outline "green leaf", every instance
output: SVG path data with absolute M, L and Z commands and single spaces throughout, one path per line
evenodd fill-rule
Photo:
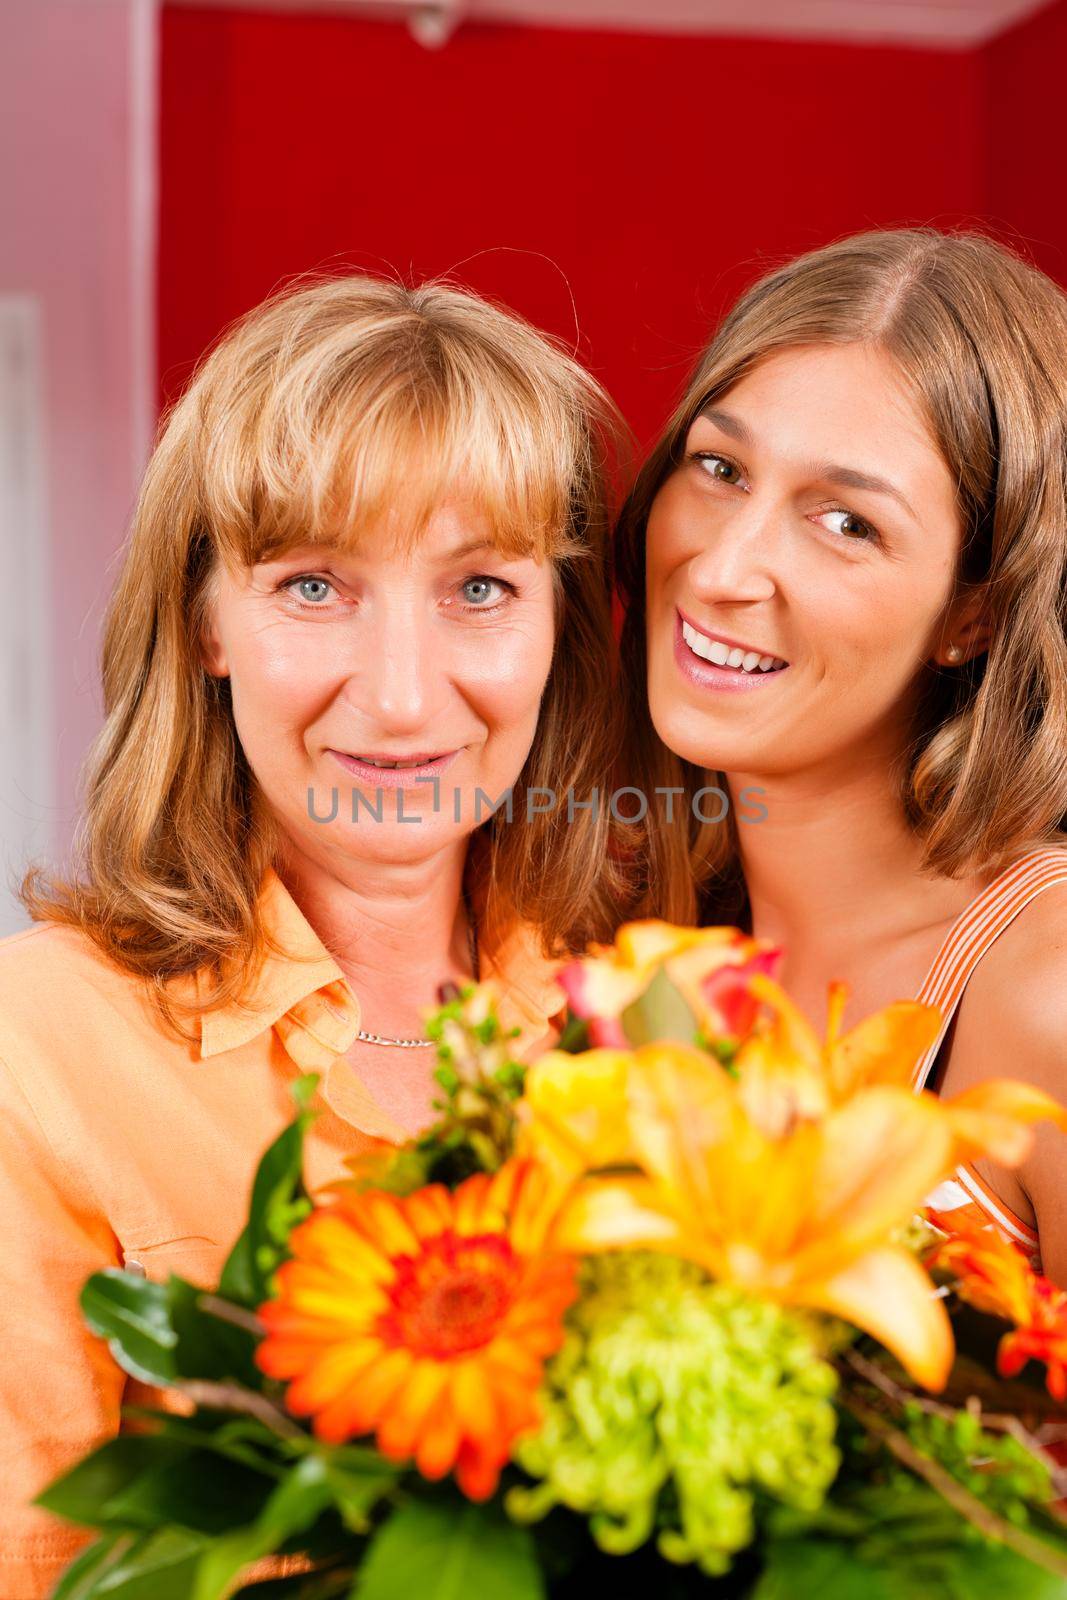
M 797 1600 L 797 1596 L 818 1596 L 820 1600 L 907 1600 L 900 1587 L 901 1575 L 897 1572 L 879 1571 L 858 1560 L 854 1547 L 840 1543 L 796 1540 L 779 1542 L 771 1546 L 765 1570 L 752 1595 L 752 1600 Z
M 292 1536 L 310 1528 L 331 1502 L 331 1491 L 325 1464 L 322 1455 L 309 1455 L 302 1460 L 275 1489 L 254 1523 L 224 1536 L 205 1552 L 186 1600 L 218 1600 L 246 1564 L 273 1553 Z
M 698 1034 L 698 1019 L 682 993 L 666 974 L 665 968 L 659 967 L 645 992 L 622 1011 L 620 1021 L 627 1040 L 635 1047 L 648 1043 L 671 1039 L 693 1044 Z
M 373 1538 L 352 1592 L 353 1600 L 467 1600 L 483 1596 L 498 1600 L 542 1600 L 545 1590 L 530 1531 L 508 1522 L 499 1506 L 456 1501 L 450 1496 L 442 1499 L 410 1501 L 394 1513 Z
M 372 1449 L 356 1445 L 341 1445 L 330 1449 L 329 1453 L 323 1456 L 332 1502 L 337 1508 L 346 1527 L 357 1533 L 366 1533 L 369 1527 L 369 1514 L 383 1497 L 395 1488 L 400 1473 Z
M 571 1053 L 581 1053 L 590 1048 L 589 1029 L 588 1020 L 577 1016 L 568 1011 L 556 1048 Z
M 184 1378 L 231 1379 L 261 1392 L 265 1378 L 252 1359 L 257 1336 L 206 1310 L 200 1303 L 205 1290 L 172 1273 L 164 1283 L 136 1277 L 113 1267 L 92 1274 L 81 1290 L 80 1304 L 90 1328 L 106 1340 L 119 1366 L 145 1383 L 167 1387 Z
M 234 1381 L 261 1393 L 265 1376 L 252 1359 L 259 1338 L 251 1330 L 238 1326 L 204 1307 L 201 1302 L 205 1291 L 172 1273 L 167 1284 L 169 1309 L 176 1340 L 174 1364 L 179 1377 Z
M 204 1451 L 188 1451 L 182 1459 L 159 1463 L 110 1499 L 108 1506 L 109 1521 L 146 1529 L 171 1524 L 212 1535 L 242 1526 L 258 1515 L 275 1486 L 271 1478 Z
M 270 1296 L 273 1273 L 288 1254 L 287 1239 L 292 1228 L 310 1212 L 312 1203 L 302 1180 L 304 1132 L 319 1112 L 307 1109 L 320 1075 L 313 1073 L 300 1076 L 290 1088 L 299 1112 L 262 1156 L 253 1183 L 248 1221 L 225 1263 L 218 1291 L 221 1296 L 253 1310 Z
M 201 1537 L 182 1530 L 162 1529 L 137 1538 L 131 1543 L 122 1538 L 109 1548 L 101 1561 L 90 1563 L 85 1558 L 100 1550 L 100 1542 L 83 1553 L 65 1573 L 50 1600 L 188 1600 L 189 1586 L 204 1543 Z
M 797 1600 L 797 1596 L 816 1595 L 822 1600 L 916 1600 L 916 1596 L 937 1595 L 939 1600 L 1062 1600 L 1067 1594 L 1067 1583 L 1002 1547 L 980 1540 L 938 1546 L 912 1545 L 907 1539 L 876 1561 L 867 1560 L 855 1545 L 831 1541 L 799 1540 L 771 1544 L 764 1573 L 751 1600 Z
M 31 1502 L 67 1519 L 84 1525 L 106 1527 L 116 1525 L 129 1528 L 138 1526 L 110 1517 L 109 1507 L 113 1499 L 122 1495 L 141 1475 L 163 1464 L 184 1459 L 189 1453 L 189 1447 L 181 1442 L 149 1435 L 118 1435 L 108 1440 L 47 1485 Z
M 289 1459 L 316 1447 L 311 1435 L 293 1439 L 283 1438 L 263 1421 L 250 1415 L 240 1415 L 215 1407 L 200 1406 L 188 1417 L 147 1407 L 123 1404 L 122 1415 L 152 1421 L 157 1432 L 233 1461 L 246 1465 L 275 1479 L 281 1476 Z
M 978 1532 L 925 1483 L 897 1475 L 885 1483 L 863 1485 L 845 1492 L 837 1505 L 831 1500 L 813 1515 L 777 1509 L 765 1521 L 765 1569 L 751 1600 L 792 1600 L 801 1595 L 818 1595 L 819 1600 L 912 1600 L 934 1594 L 941 1600 L 1067 1600 L 1067 1582 Z
M 82 1525 L 144 1532 L 170 1523 L 210 1535 L 247 1523 L 257 1516 L 274 1487 L 274 1480 L 253 1469 L 177 1439 L 161 1435 L 120 1435 L 106 1442 L 42 1491 L 35 1502 Z
M 93 1592 L 92 1583 L 115 1562 L 130 1543 L 130 1535 L 121 1530 L 113 1530 L 104 1534 L 84 1550 L 64 1571 L 59 1582 L 50 1593 L 49 1600 L 82 1600 Z
M 168 1285 L 133 1276 L 118 1268 L 107 1268 L 90 1275 L 82 1289 L 78 1302 L 92 1331 L 106 1339 L 112 1355 L 124 1370 L 146 1383 L 167 1386 L 173 1384 L 178 1374 L 173 1353 L 178 1339 L 172 1324 Z

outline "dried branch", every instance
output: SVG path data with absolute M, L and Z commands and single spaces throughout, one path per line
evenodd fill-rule
M 303 1430 L 265 1397 L 234 1385 L 197 1380 L 184 1380 L 174 1386 L 197 1404 L 216 1409 L 230 1410 L 253 1416 L 284 1438 L 304 1441 L 308 1437 Z
M 1018 1417 L 1009 1414 L 984 1412 L 976 1397 L 968 1403 L 968 1409 L 984 1429 L 1010 1435 L 1049 1472 L 1054 1494 L 1058 1500 L 1067 1496 L 1067 1470 L 1059 1465 L 1043 1447 L 1044 1443 L 1054 1443 L 1061 1425 L 1047 1425 L 1037 1434 L 1027 1429 Z M 951 1420 L 958 1414 L 957 1409 L 906 1388 L 895 1381 L 886 1371 L 854 1349 L 844 1353 L 844 1361 L 863 1379 L 901 1408 L 908 1404 L 915 1405 L 926 1414 Z
M 267 1329 L 261 1320 L 253 1313 L 227 1300 L 211 1294 L 205 1293 L 199 1296 L 197 1302 L 199 1306 L 220 1320 L 231 1323 L 261 1339 L 266 1335 Z
M 988 1537 L 1001 1543 L 1028 1561 L 1057 1576 L 1067 1578 L 1067 1558 L 1042 1541 L 998 1516 L 962 1485 L 939 1463 L 920 1452 L 904 1434 L 886 1422 L 881 1415 L 846 1392 L 842 1401 L 861 1424 L 880 1440 L 901 1463 L 925 1481 L 962 1516 Z

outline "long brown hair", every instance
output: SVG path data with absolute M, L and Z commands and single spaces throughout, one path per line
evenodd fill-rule
M 227 680 L 207 673 L 199 652 L 210 585 L 222 561 L 239 570 L 311 541 L 350 550 L 387 505 L 401 510 L 402 537 L 414 542 L 441 501 L 459 488 L 486 515 L 499 547 L 551 560 L 556 591 L 557 643 L 534 741 L 512 799 L 521 813 L 527 788 L 541 786 L 583 801 L 605 785 L 617 749 L 614 640 L 611 630 L 608 484 L 626 429 L 597 382 L 561 347 L 513 313 L 440 280 L 412 287 L 362 274 L 289 287 L 239 320 L 205 359 L 161 426 L 105 621 L 102 663 L 105 721 L 85 763 L 86 802 L 75 843 L 79 871 L 65 881 L 33 865 L 21 880 L 20 897 L 32 916 L 80 927 L 120 967 L 145 979 L 164 1022 L 238 999 L 271 938 L 256 916 L 262 875 L 278 856 L 278 828 L 240 748 Z M 546 955 L 568 952 L 612 935 L 624 890 L 624 865 L 607 808 L 569 810 L 560 804 L 512 827 L 500 810 L 479 829 L 469 863 L 490 940 L 523 919 L 536 926 Z M 213 971 L 216 985 L 200 1002 L 168 992 L 170 980 L 203 967 Z
M 808 343 L 866 343 L 892 355 L 924 406 L 935 438 L 956 481 L 963 531 L 957 584 L 981 587 L 993 633 L 987 653 L 954 670 L 924 668 L 918 707 L 899 771 L 902 812 L 923 841 L 923 868 L 952 877 L 1005 862 L 1030 845 L 1063 841 L 1067 824 L 1067 296 L 1043 274 L 985 235 L 920 228 L 870 232 L 846 238 L 773 270 L 747 291 L 719 325 L 622 510 L 616 548 L 618 580 L 627 608 L 621 643 L 632 782 L 684 789 L 685 822 L 658 822 L 649 809 L 645 911 L 682 923 L 744 920 L 746 901 L 734 819 L 704 824 L 694 818 L 690 797 L 710 778 L 665 748 L 651 723 L 646 696 L 645 541 L 649 510 L 660 487 L 676 467 L 695 415 L 771 352 Z

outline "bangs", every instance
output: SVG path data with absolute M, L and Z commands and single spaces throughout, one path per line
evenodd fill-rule
M 229 374 L 225 401 L 203 409 L 200 491 L 202 514 L 221 554 L 230 563 L 250 566 L 311 542 L 355 554 L 366 530 L 385 525 L 404 551 L 419 543 L 431 518 L 446 502 L 484 517 L 489 539 L 504 556 L 552 561 L 588 552 L 583 525 L 601 480 L 596 424 L 596 395 L 582 370 L 540 336 L 507 318 L 502 335 L 491 320 L 503 316 L 487 307 L 488 323 L 450 328 L 410 312 L 402 318 L 377 319 L 378 326 L 329 328 L 296 348 L 291 338 L 253 373 Z

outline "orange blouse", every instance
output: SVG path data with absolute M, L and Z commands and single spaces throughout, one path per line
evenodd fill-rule
M 214 1283 L 243 1223 L 258 1159 L 296 1111 L 288 1086 L 303 1071 L 322 1074 L 306 1144 L 305 1179 L 310 1193 L 346 1174 L 342 1160 L 380 1138 L 399 1143 L 407 1136 L 365 1090 L 344 1055 L 360 1027 L 359 999 L 273 869 L 264 876 L 260 902 L 268 925 L 291 953 L 316 957 L 308 963 L 268 954 L 245 1006 L 229 1005 L 202 1017 L 198 1045 L 165 1034 L 139 980 L 117 968 L 82 932 L 45 921 L 0 941 L 0 1315 L 6 1323 L 0 1353 L 0 1598 L 36 1600 L 49 1594 L 61 1572 L 94 1535 L 26 1502 L 87 1450 L 126 1428 L 122 1403 L 186 1408 L 183 1397 L 149 1388 L 126 1376 L 85 1322 L 77 1300 L 85 1279 L 98 1268 L 137 1264 L 150 1279 L 165 1279 L 171 1269 L 197 1283 Z M 521 925 L 496 952 L 481 951 L 482 976 L 497 979 L 502 1023 L 521 1028 L 513 1046 L 520 1055 L 531 1050 L 560 1019 L 565 999 L 531 928 Z M 257 1563 L 254 1576 L 300 1568 Z M 188 979 L 199 995 L 203 973 Z

